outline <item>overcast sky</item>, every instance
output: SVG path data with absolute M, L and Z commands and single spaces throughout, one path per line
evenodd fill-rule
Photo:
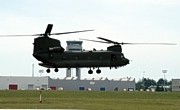
M 91 39 L 95 40 L 99 36 L 120 42 L 132 42 L 136 43 L 141 42 L 165 42 L 176 43 L 179 45 L 173 46 L 126 45 L 123 45 L 123 52 L 126 57 L 131 60 L 130 64 L 124 67 L 116 69 L 102 68 L 102 72 L 99 76 L 94 72 L 93 76 L 87 73 L 88 69 L 82 69 L 82 78 L 105 77 L 118 79 L 124 77 L 132 77 L 138 80 L 144 76 L 156 80 L 163 77 L 162 70 L 167 70 L 166 78 L 169 80 L 173 78 L 180 78 L 180 45 L 179 47 L 180 39 L 180 0 L 0 0 L 0 35 L 11 34 L 36 34 L 44 32 L 48 23 L 54 24 L 52 32 L 62 32 L 89 29 L 96 29 L 92 32 L 55 36 L 50 36 L 60 40 L 63 47 L 66 47 L 66 40 L 79 40 L 79 38 Z M 32 64 L 34 64 L 35 76 L 48 76 L 56 78 L 61 78 L 65 77 L 66 69 L 62 69 L 56 74 L 53 70 L 51 74 L 44 73 L 40 74 L 38 70 L 46 70 L 45 68 L 38 66 L 38 61 L 32 56 L 33 50 L 33 44 L 34 37 L 28 37 L 4 38 L 0 38 L 0 75 L 5 76 L 32 76 Z M 106 47 L 111 45 L 95 43 L 84 41 L 83 46 L 84 49 L 89 50 L 94 48 L 99 49 L 106 49 Z M 75 69 L 72 74 L 75 75 Z

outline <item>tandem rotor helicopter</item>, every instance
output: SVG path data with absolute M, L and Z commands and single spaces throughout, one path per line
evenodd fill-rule
M 104 38 L 100 37 L 96 37 L 100 40 L 96 40 L 82 39 L 83 40 L 97 42 L 101 43 L 114 44 L 111 46 L 107 47 L 107 50 L 97 50 L 76 52 L 66 51 L 65 50 L 61 45 L 59 40 L 51 38 L 48 36 L 54 35 L 58 35 L 76 33 L 82 32 L 93 31 L 94 30 L 71 31 L 73 32 L 52 33 L 51 32 L 53 25 L 54 24 L 48 24 L 44 34 L 24 35 L 0 35 L 1 37 L 10 36 L 40 36 L 36 38 L 35 37 L 33 45 L 34 44 L 33 56 L 39 61 L 40 61 L 39 65 L 47 68 L 46 72 L 50 74 L 50 68 L 54 68 L 54 72 L 58 72 L 58 68 L 90 68 L 88 72 L 90 74 L 94 73 L 93 72 L 92 68 L 97 68 L 96 73 L 101 73 L 100 67 L 103 67 L 116 68 L 125 66 L 130 63 L 130 60 L 126 58 L 122 52 L 122 50 L 121 45 L 125 45 L 130 44 L 128 45 L 135 44 L 149 44 L 154 45 L 152 44 L 169 45 L 177 45 L 173 43 L 125 43 L 121 43 Z

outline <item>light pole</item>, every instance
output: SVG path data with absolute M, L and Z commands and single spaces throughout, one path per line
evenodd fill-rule
M 32 77 L 34 77 L 34 62 L 32 65 Z
M 145 71 L 143 71 L 143 88 L 145 91 L 145 83 L 144 81 L 145 77 L 144 79 Z
M 167 70 L 162 70 L 162 73 L 164 73 L 164 82 L 163 87 L 164 85 L 163 89 L 164 87 L 164 93 L 165 91 L 165 75 L 167 72 Z

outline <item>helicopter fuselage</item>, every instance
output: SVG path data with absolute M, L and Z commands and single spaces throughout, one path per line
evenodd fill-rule
M 92 68 L 101 67 L 115 67 L 115 68 L 129 64 L 129 60 L 124 57 L 123 53 L 110 51 L 91 51 L 73 52 L 66 51 L 62 53 L 55 52 L 45 53 L 39 53 L 39 55 L 34 55 L 38 60 L 42 62 L 40 65 L 49 68 L 66 68 L 89 67 L 89 68 L 94 67 Z
M 126 58 L 124 56 L 121 49 L 120 45 L 116 45 L 108 47 L 107 50 L 91 51 L 82 51 L 78 52 L 66 51 L 65 52 L 63 47 L 61 47 L 60 42 L 59 40 L 50 38 L 48 37 L 37 37 L 39 38 L 35 38 L 34 45 L 34 49 L 33 56 L 38 60 L 42 62 L 38 65 L 48 68 L 82 68 L 86 67 L 89 68 L 93 68 L 108 67 L 112 68 L 113 67 L 117 68 L 118 67 L 124 66 L 128 64 L 129 64 L 129 60 Z

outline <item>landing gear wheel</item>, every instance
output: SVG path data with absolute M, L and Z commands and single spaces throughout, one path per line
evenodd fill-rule
M 100 74 L 101 72 L 100 68 L 99 70 L 98 68 L 96 71 L 97 74 Z
M 49 73 L 50 73 L 50 69 L 47 69 L 46 72 Z
M 57 72 L 59 71 L 58 68 L 55 68 L 54 71 Z
M 90 74 L 93 74 L 93 71 L 91 69 L 87 72 Z

